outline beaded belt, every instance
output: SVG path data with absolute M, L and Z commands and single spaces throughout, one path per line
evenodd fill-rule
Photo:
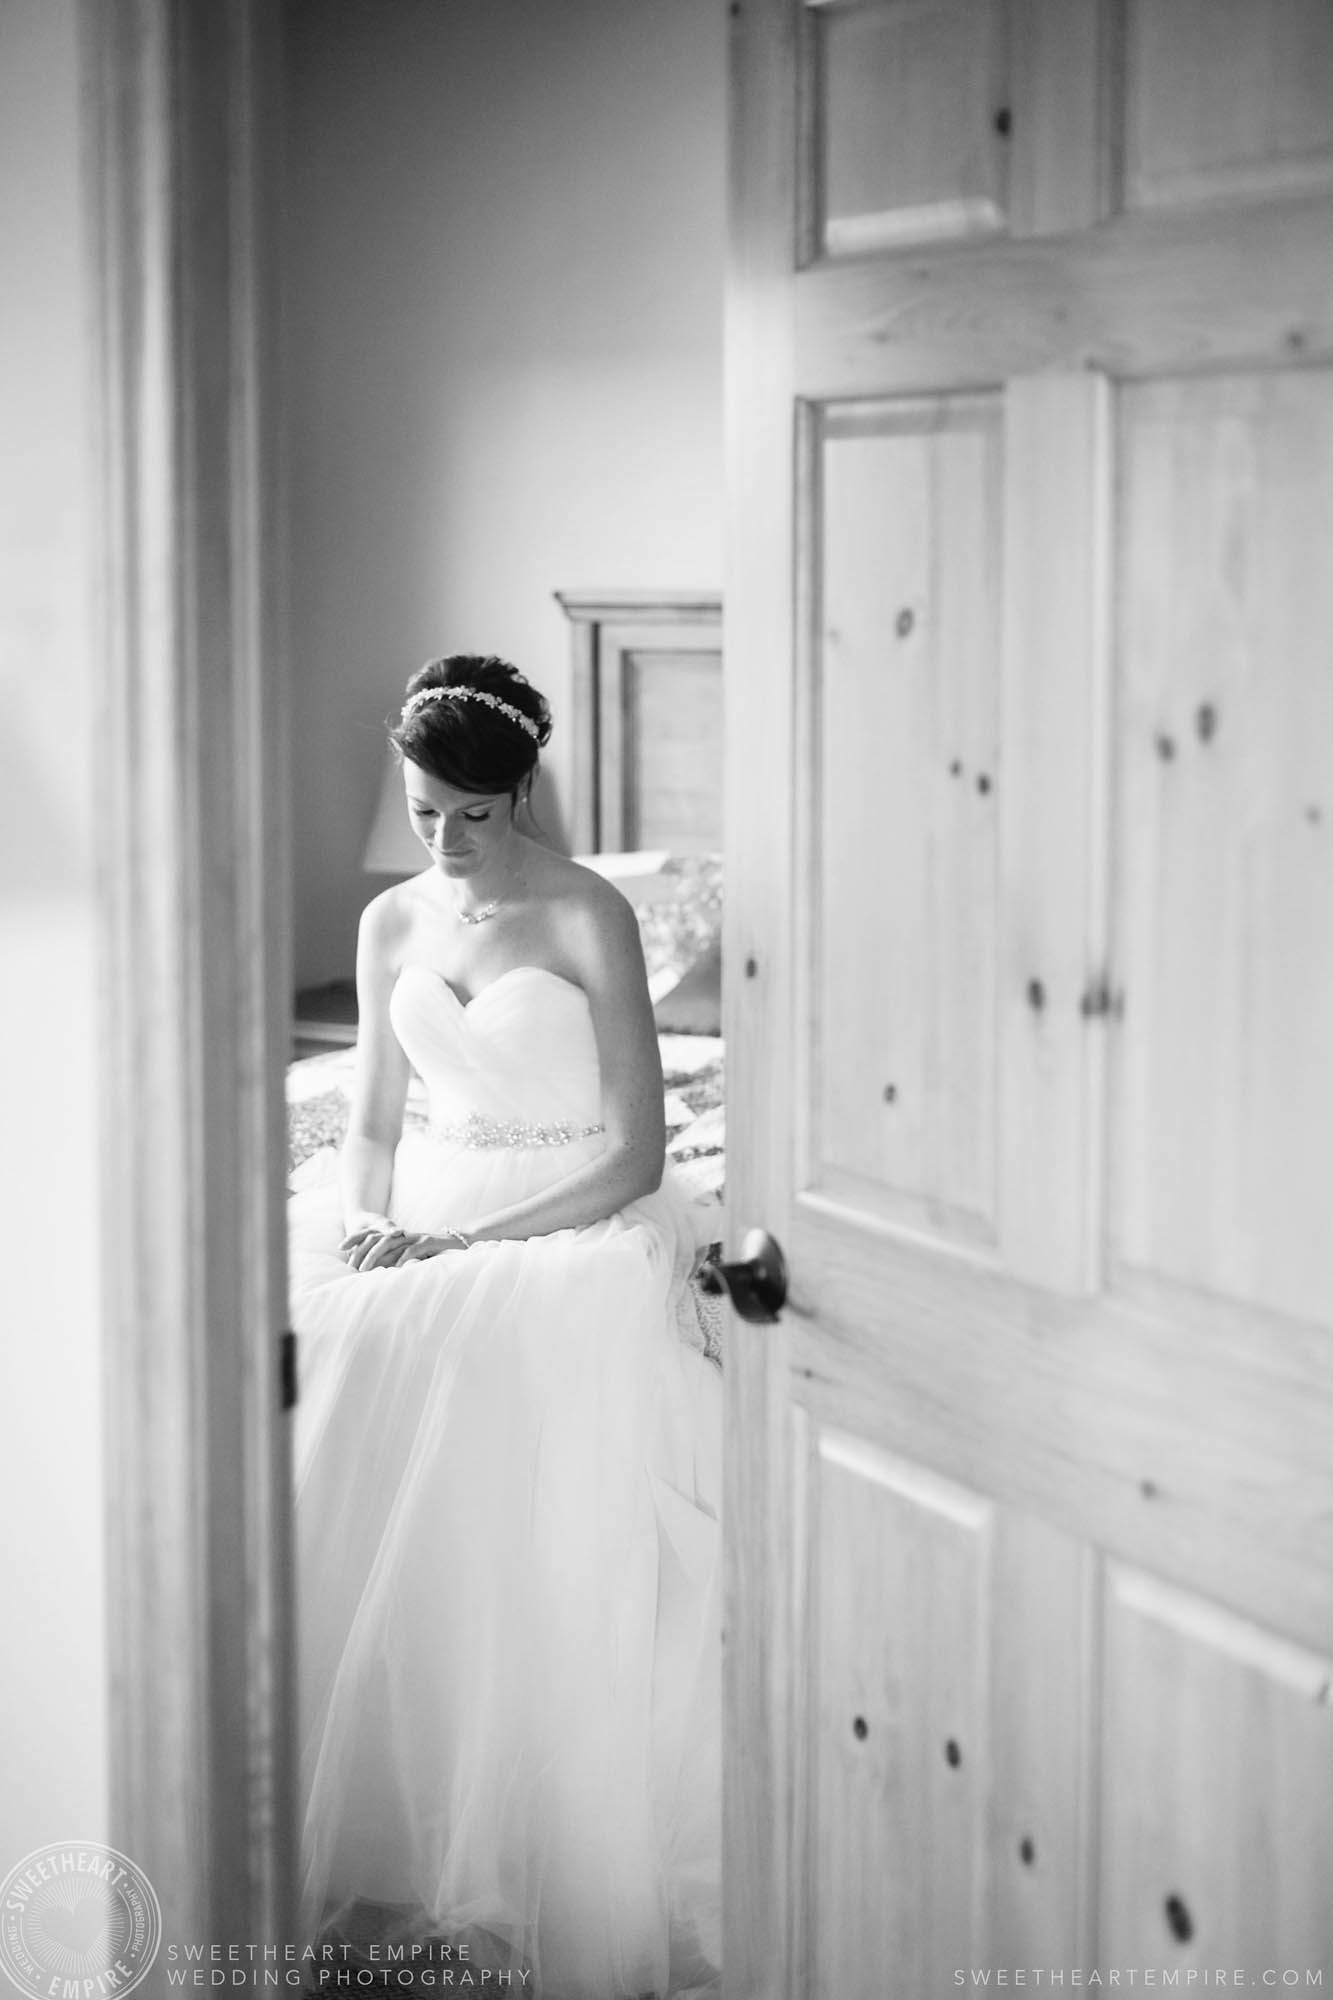
M 431 1136 L 441 1141 L 478 1149 L 551 1147 L 567 1145 L 603 1133 L 606 1127 L 601 1123 L 577 1125 L 566 1122 L 541 1123 L 495 1120 L 478 1113 L 471 1113 L 462 1122 L 431 1127 Z

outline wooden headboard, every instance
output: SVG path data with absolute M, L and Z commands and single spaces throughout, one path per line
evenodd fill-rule
M 680 853 L 722 850 L 722 603 L 717 592 L 589 590 L 555 592 L 572 628 L 572 730 L 575 746 L 570 823 L 575 852 L 621 851 L 648 848 Z

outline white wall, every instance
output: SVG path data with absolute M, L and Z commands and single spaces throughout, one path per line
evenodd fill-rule
M 286 287 L 294 715 L 296 971 L 301 984 L 351 970 L 357 910 L 380 884 L 360 873 L 359 857 L 382 767 L 382 722 L 414 667 L 443 650 L 497 650 L 522 666 L 554 702 L 558 729 L 547 758 L 559 787 L 569 766 L 558 728 L 567 685 L 568 625 L 550 593 L 566 586 L 719 586 L 722 573 L 721 299 L 724 220 L 725 0 L 288 0 L 288 246 Z
M 5 0 L 0 12 L 0 268 L 6 279 L 0 326 L 0 1032 L 0 1208 L 5 1234 L 0 1310 L 4 1333 L 0 1471 L 5 1636 L 0 1664 L 0 1876 L 34 1846 L 63 1838 L 106 1838 L 106 1671 L 99 1358 L 96 914 L 92 859 L 99 789 L 90 708 L 94 685 L 89 609 L 88 286 L 81 208 L 76 0 Z

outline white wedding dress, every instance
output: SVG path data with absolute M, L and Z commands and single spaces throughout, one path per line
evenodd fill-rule
M 720 1375 L 704 1357 L 686 1277 L 699 1241 L 690 1201 L 673 1185 L 592 1226 L 452 1251 L 396 1269 L 357 1273 L 339 1258 L 340 1210 L 328 1155 L 291 1200 L 292 1314 L 300 1339 L 300 1393 L 294 1434 L 303 1826 L 303 1914 L 307 1932 L 354 1942 L 424 1940 L 468 1950 L 467 1965 L 512 1973 L 497 1989 L 571 2000 L 720 1990 Z M 395 982 L 390 1019 L 429 1096 L 431 1131 L 407 1131 L 396 1152 L 389 1213 L 410 1231 L 462 1222 L 550 1186 L 598 1152 L 600 1104 L 596 1046 L 583 990 L 542 967 L 514 968 L 465 1005 L 433 970 L 409 964 Z

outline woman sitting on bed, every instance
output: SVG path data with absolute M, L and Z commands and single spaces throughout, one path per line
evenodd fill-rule
M 409 1941 L 515 1974 L 514 1989 L 569 2000 L 719 1990 L 720 1381 L 701 1351 L 687 1280 L 698 1242 L 689 1202 L 664 1174 L 663 1080 L 634 912 L 608 882 L 523 835 L 516 822 L 550 729 L 546 702 L 515 669 L 496 659 L 455 655 L 414 675 L 392 739 L 402 759 L 407 809 L 427 859 L 421 874 L 375 898 L 363 915 L 358 948 L 358 1078 L 337 1182 L 292 1199 L 292 1317 L 302 1337 L 303 1378 L 295 1438 L 306 1928 L 354 1946 Z M 402 1132 L 409 1065 L 424 1079 L 430 1131 Z

